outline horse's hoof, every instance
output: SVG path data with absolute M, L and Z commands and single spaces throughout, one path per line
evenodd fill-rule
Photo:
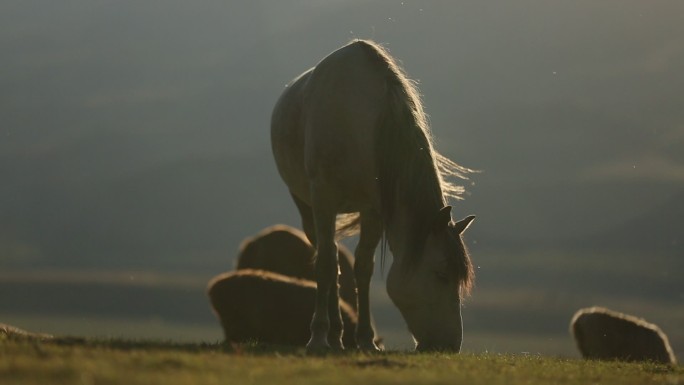
M 306 349 L 306 353 L 307 355 L 320 356 L 325 356 L 331 353 L 332 349 L 328 346 L 316 346 L 318 347 L 307 346 Z
M 374 353 L 383 351 L 382 349 L 377 346 L 376 345 L 372 340 L 371 342 L 367 343 L 359 343 L 358 346 L 359 350 L 360 350 L 367 353 Z
M 307 354 L 320 355 L 324 355 L 332 351 L 331 347 L 326 340 L 321 340 L 323 341 L 311 339 L 306 346 L 306 350 Z
M 339 353 L 344 351 L 345 350 L 344 346 L 341 342 L 339 343 L 334 343 L 330 344 L 330 349 L 332 352 Z

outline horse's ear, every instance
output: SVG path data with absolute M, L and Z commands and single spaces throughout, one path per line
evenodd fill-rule
M 433 232 L 437 233 L 447 228 L 451 222 L 451 212 L 452 206 L 444 206 L 438 212 L 433 223 Z
M 471 215 L 455 223 L 453 227 L 455 232 L 456 231 L 458 234 L 462 234 L 470 225 L 475 218 L 475 216 Z

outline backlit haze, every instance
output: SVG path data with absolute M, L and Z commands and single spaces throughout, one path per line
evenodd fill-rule
M 569 354 L 575 351 L 566 329 L 573 312 L 583 306 L 601 305 L 634 314 L 661 325 L 677 351 L 684 351 L 684 127 L 684 4 L 680 1 L 269 1 L 9 1 L 0 2 L 0 290 L 0 322 L 51 333 L 139 336 L 136 326 L 120 326 L 133 319 L 156 330 L 155 338 L 175 338 L 192 329 L 186 340 L 221 338 L 203 291 L 209 277 L 232 268 L 240 240 L 276 222 L 299 226 L 297 211 L 276 171 L 270 151 L 270 111 L 287 82 L 354 37 L 382 42 L 419 84 L 439 151 L 460 164 L 483 171 L 464 183 L 468 194 L 454 204 L 454 216 L 478 215 L 465 237 L 477 269 L 477 286 L 464 308 L 464 349 Z M 378 328 L 390 347 L 410 346 L 402 320 L 384 296 L 384 275 L 378 270 L 373 301 Z M 125 306 L 126 298 L 103 289 L 108 283 L 150 299 L 134 309 Z M 42 314 L 39 297 L 52 293 L 60 298 Z M 101 298 L 82 289 L 62 292 L 56 287 L 102 288 Z M 112 306 L 92 305 L 111 300 Z

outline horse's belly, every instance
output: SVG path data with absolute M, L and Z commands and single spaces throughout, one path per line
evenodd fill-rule
M 379 204 L 377 181 L 372 171 L 374 167 L 372 164 L 354 164 L 354 162 L 349 162 L 343 165 L 335 166 L 328 168 L 323 175 L 315 181 L 321 183 L 328 194 L 338 204 L 338 212 L 354 212 L 363 211 L 370 208 L 378 208 Z
M 310 196 L 311 184 L 316 183 L 326 194 L 331 202 L 335 202 L 338 213 L 357 212 L 376 207 L 380 204 L 376 185 L 378 181 L 364 170 L 374 168 L 366 164 L 360 165 L 349 162 L 344 165 L 321 165 L 313 176 L 308 174 L 303 161 L 296 170 L 291 169 L 287 172 L 281 172 L 281 176 L 287 185 L 291 193 L 307 203 L 311 202 Z

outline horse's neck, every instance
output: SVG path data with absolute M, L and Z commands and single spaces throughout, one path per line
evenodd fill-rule
M 442 206 L 437 201 L 425 206 L 425 211 L 416 212 L 413 205 L 418 202 L 397 202 L 393 217 L 391 221 L 385 225 L 386 229 L 387 240 L 393 255 L 394 261 L 400 263 L 407 258 L 414 258 L 418 256 L 409 254 L 421 251 L 415 249 L 416 244 L 421 241 L 420 236 L 421 233 L 427 235 L 425 226 L 429 226 L 426 222 L 425 215 L 432 212 L 436 215 L 438 211 Z
M 391 222 L 386 224 L 386 235 L 389 246 L 392 253 L 394 262 L 396 263 L 402 261 L 406 255 L 406 251 L 408 248 L 406 235 L 408 234 L 410 225 L 404 216 L 395 214 L 395 216 Z

